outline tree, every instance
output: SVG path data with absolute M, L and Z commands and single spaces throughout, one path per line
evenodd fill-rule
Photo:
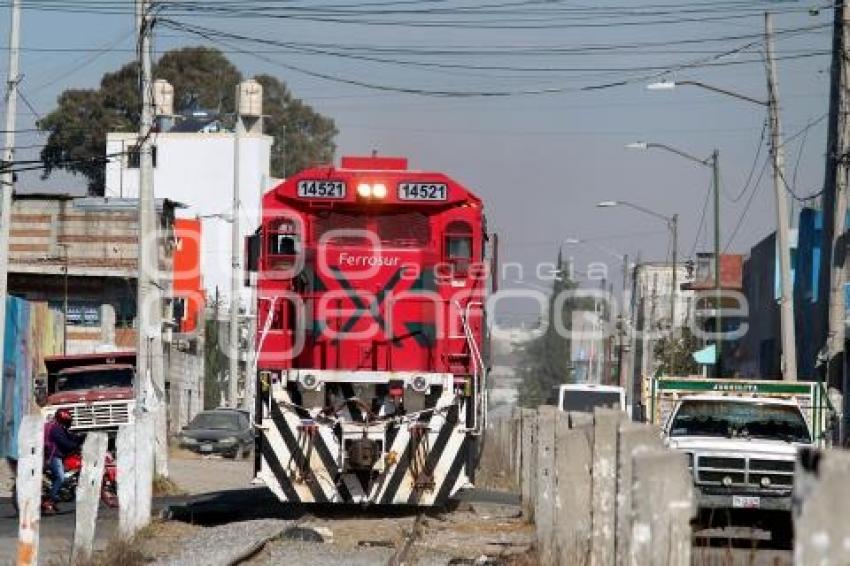
M 38 123 L 38 127 L 49 135 L 41 154 L 45 178 L 59 168 L 87 178 L 89 195 L 103 195 L 105 179 L 104 161 L 107 132 L 116 131 L 134 131 L 138 129 L 140 118 L 139 76 L 137 63 L 131 62 L 114 72 L 104 74 L 98 89 L 68 89 L 59 96 L 56 108 Z M 330 162 L 335 150 L 334 138 L 338 132 L 332 119 L 317 113 L 312 107 L 293 97 L 283 82 L 269 74 L 255 77 L 264 87 L 265 132 L 274 137 L 271 155 L 271 175 L 282 178 L 312 164 Z M 172 84 L 178 106 L 192 98 L 202 107 L 226 115 L 226 125 L 232 125 L 235 106 L 235 87 L 243 78 L 241 72 L 217 49 L 205 47 L 188 47 L 165 52 L 153 68 L 154 77 L 165 79 Z
M 265 119 L 265 132 L 273 137 L 271 170 L 273 175 L 279 177 L 287 177 L 307 167 L 332 161 L 335 148 L 334 138 L 338 132 L 333 120 L 316 112 L 301 100 L 293 98 L 286 86 L 278 79 L 269 75 L 258 75 L 254 78 L 263 86 L 264 112 L 268 115 Z
M 697 339 L 688 328 L 684 328 L 679 332 L 669 333 L 658 341 L 654 347 L 654 355 L 660 366 L 656 371 L 657 375 L 674 376 L 685 376 L 697 374 L 700 369 L 692 354 L 701 348 Z
M 564 328 L 571 329 L 573 311 L 584 308 L 587 299 L 571 298 L 563 302 L 561 312 L 555 312 L 556 298 L 561 294 L 575 289 L 579 286 L 565 275 L 569 273 L 568 264 L 564 263 L 559 252 L 557 263 L 559 276 L 553 282 L 553 292 L 549 299 L 548 310 L 548 324 L 545 333 L 522 346 L 518 371 L 521 382 L 519 390 L 519 405 L 530 407 L 555 402 L 556 390 L 559 385 L 569 381 L 571 362 L 571 344 L 568 336 L 562 336 L 558 331 L 555 323 L 556 317 L 562 321 Z

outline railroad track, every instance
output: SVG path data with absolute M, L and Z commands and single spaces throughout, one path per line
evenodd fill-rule
M 419 512 L 416 516 L 410 529 L 400 542 L 395 551 L 388 561 L 386 566 L 401 566 L 408 563 L 407 561 L 409 557 L 415 541 L 421 535 L 423 519 L 425 515 L 424 512 Z

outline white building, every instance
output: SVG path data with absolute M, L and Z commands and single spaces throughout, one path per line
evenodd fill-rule
M 632 308 L 632 322 L 637 335 L 633 342 L 635 367 L 634 374 L 637 381 L 646 376 L 653 375 L 658 365 L 653 352 L 654 346 L 660 336 L 670 328 L 671 292 L 675 292 L 675 328 L 691 326 L 694 320 L 694 291 L 682 290 L 681 285 L 693 281 L 693 273 L 689 265 L 680 263 L 677 267 L 677 288 L 673 290 L 672 279 L 673 269 L 669 263 L 640 263 L 634 269 Z
M 197 216 L 206 219 L 203 225 L 201 248 L 201 270 L 206 290 L 210 292 L 217 287 L 225 295 L 229 295 L 230 283 L 231 226 L 228 220 L 231 214 L 234 177 L 234 133 L 205 126 L 194 131 L 170 131 L 154 134 L 154 189 L 156 198 L 166 198 L 187 205 L 184 216 Z M 261 195 L 277 182 L 270 178 L 270 156 L 273 140 L 271 136 L 249 132 L 242 135 L 239 142 L 240 208 L 240 230 L 243 236 L 253 233 L 258 224 Z M 137 142 L 137 133 L 118 132 L 107 135 L 106 154 L 110 157 L 106 167 L 106 195 L 137 198 L 139 190 L 138 154 L 132 151 Z

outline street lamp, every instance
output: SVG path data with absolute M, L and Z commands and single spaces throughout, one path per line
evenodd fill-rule
M 769 106 L 769 102 L 757 99 L 733 91 L 710 85 L 699 81 L 687 80 L 682 81 L 662 81 L 651 83 L 646 85 L 646 90 L 657 91 L 666 91 L 673 90 L 680 86 L 695 86 L 707 90 L 736 98 L 766 107 Z
M 715 148 L 708 158 L 703 159 L 671 146 L 661 143 L 639 141 L 627 144 L 626 148 L 643 150 L 652 149 L 660 149 L 679 156 L 704 167 L 712 168 L 712 181 L 714 201 L 714 287 L 716 291 L 715 304 L 715 332 L 719 334 L 716 343 L 715 373 L 718 378 L 722 376 L 722 340 L 719 335 L 722 331 L 721 304 L 721 284 L 720 277 L 721 273 L 720 262 L 721 255 L 720 232 L 720 200 L 719 151 Z M 674 88 L 677 83 L 669 82 L 650 84 L 647 89 L 655 85 L 654 91 L 664 88 Z
M 666 216 L 650 209 L 633 203 L 628 201 L 616 200 L 599 201 L 596 206 L 600 208 L 611 208 L 619 206 L 624 206 L 638 211 L 664 221 L 671 233 L 672 241 L 672 285 L 670 305 L 670 325 L 671 329 L 675 328 L 676 320 L 675 311 L 677 284 L 677 273 L 678 269 L 677 262 L 678 230 L 677 226 L 678 222 L 678 213 L 671 216 Z
M 645 86 L 648 91 L 669 91 L 681 86 L 692 86 L 738 99 L 767 108 L 771 134 L 771 156 L 773 164 L 773 176 L 777 218 L 777 238 L 780 268 L 782 351 L 784 380 L 797 381 L 796 345 L 789 237 L 790 228 L 789 223 L 787 198 L 782 177 L 783 157 L 777 97 L 775 86 L 775 67 L 769 64 L 768 77 L 768 100 L 762 100 L 695 80 L 653 82 Z M 770 38 L 770 14 L 766 14 L 766 34 L 767 60 L 772 62 L 772 42 Z

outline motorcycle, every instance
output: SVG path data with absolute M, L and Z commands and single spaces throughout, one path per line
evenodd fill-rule
M 76 500 L 76 492 L 79 482 L 82 466 L 82 457 L 80 453 L 73 453 L 63 458 L 64 476 L 64 481 L 59 493 L 59 502 L 71 502 Z M 115 458 L 111 452 L 107 451 L 105 458 L 104 472 L 102 481 L 100 498 L 104 505 L 113 508 L 118 507 L 117 482 L 117 464 Z M 42 502 L 48 499 L 53 480 L 53 475 L 49 467 L 45 466 L 42 477 Z M 16 515 L 18 512 L 16 485 L 12 487 L 12 502 Z
M 82 467 L 82 458 L 80 453 L 73 453 L 63 458 L 64 473 L 64 481 L 59 493 L 59 502 L 65 502 L 75 501 Z M 109 507 L 118 507 L 117 484 L 117 466 L 114 456 L 108 451 L 105 457 L 104 473 L 101 488 L 101 501 Z M 47 499 L 53 480 L 53 475 L 49 468 L 45 468 L 43 476 L 42 491 L 42 498 Z

